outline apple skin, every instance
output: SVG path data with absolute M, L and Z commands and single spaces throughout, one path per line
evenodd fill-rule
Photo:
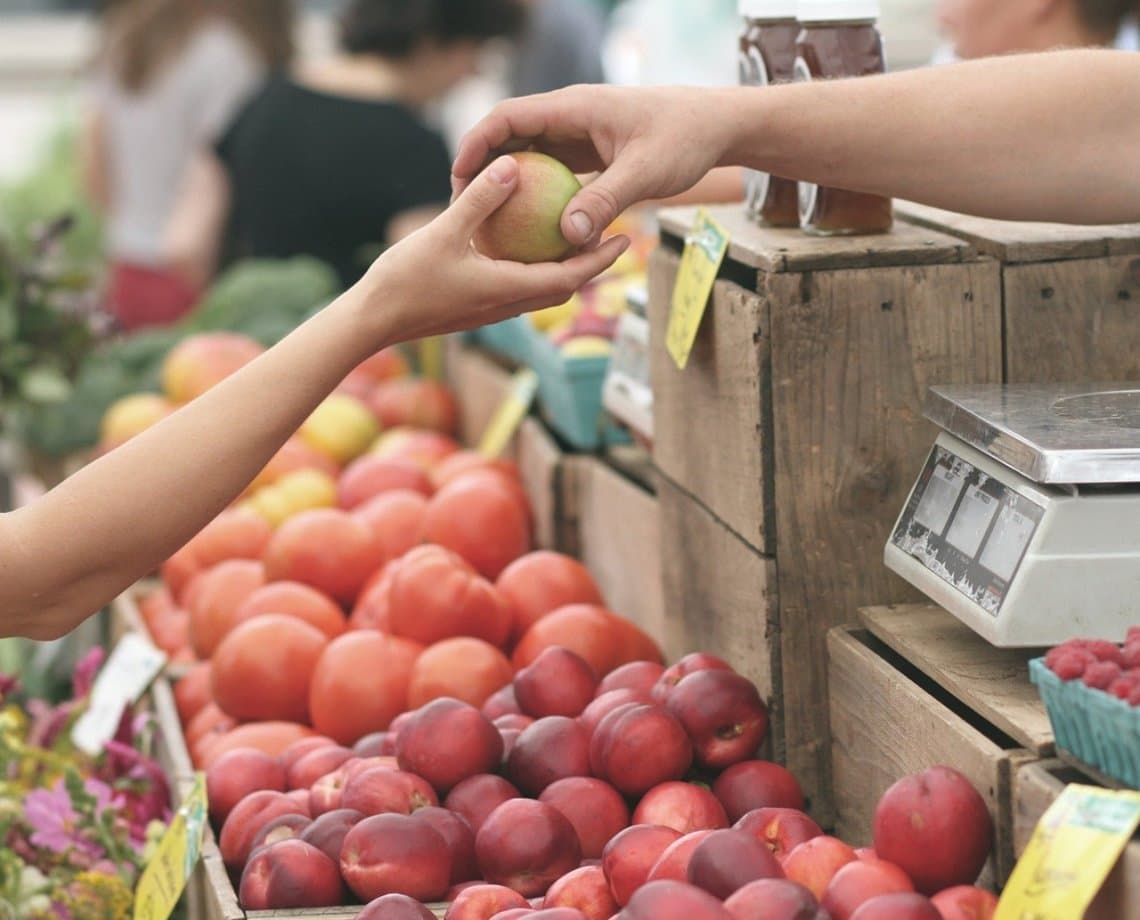
M 564 238 L 561 229 L 561 215 L 571 200 L 581 188 L 579 180 L 563 163 L 542 153 L 526 151 L 510 154 L 518 166 L 517 184 L 512 194 L 477 230 L 474 240 L 477 249 L 489 258 L 526 263 L 560 261 L 572 253 L 575 247 Z

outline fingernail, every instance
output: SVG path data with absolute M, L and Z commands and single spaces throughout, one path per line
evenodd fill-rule
M 590 239 L 593 234 L 593 223 L 591 219 L 585 212 L 577 211 L 570 215 L 569 220 L 575 230 L 583 241 Z
M 508 156 L 502 156 L 495 160 L 488 169 L 490 177 L 501 184 L 507 184 L 512 181 L 515 177 L 517 169 L 514 159 Z

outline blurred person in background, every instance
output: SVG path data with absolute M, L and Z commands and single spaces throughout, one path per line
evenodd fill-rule
M 602 8 L 589 0 L 522 0 L 528 11 L 526 27 L 520 36 L 511 71 L 510 90 L 513 97 L 546 92 L 576 84 L 604 82 L 602 50 L 606 34 L 606 18 Z
M 1114 47 L 1121 50 L 1140 50 L 1137 40 L 1136 14 L 1140 8 L 1139 0 L 940 0 L 937 20 L 948 43 L 935 55 L 935 63 L 946 63 L 958 59 L 969 59 L 1013 53 L 1084 47 Z
M 302 254 L 317 257 L 335 268 L 346 288 L 356 281 L 379 250 L 409 235 L 441 211 L 450 199 L 450 154 L 440 133 L 425 121 L 424 110 L 476 70 L 481 48 L 489 40 L 518 33 L 525 15 L 518 0 L 350 0 L 341 20 L 338 55 L 270 80 L 233 121 L 216 146 L 198 157 L 190 170 L 167 235 L 167 253 L 187 274 L 204 284 L 222 262 L 248 257 L 284 258 Z
M 163 236 L 189 163 L 197 150 L 214 142 L 239 106 L 254 92 L 268 72 L 286 66 L 293 52 L 291 0 L 117 0 L 105 3 L 90 95 L 90 106 L 80 144 L 87 193 L 106 218 L 110 265 L 109 308 L 126 330 L 175 321 L 193 306 L 199 290 L 192 280 L 178 273 L 163 257 Z

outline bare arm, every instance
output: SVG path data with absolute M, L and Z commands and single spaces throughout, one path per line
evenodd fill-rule
M 102 114 L 97 108 L 93 108 L 85 117 L 79 135 L 79 157 L 84 194 L 101 213 L 109 210 L 111 199 L 110 169 L 107 155 L 105 126 Z
M 221 240 L 230 206 L 230 186 L 224 167 L 209 150 L 201 150 L 192 159 L 182 183 L 175 206 L 167 227 L 164 243 L 166 262 L 184 277 L 197 285 L 204 285 L 212 278 L 215 271 Z
M 1100 223 L 1140 220 L 1140 184 L 1135 181 L 1136 150 L 1140 148 L 1140 56 L 1107 51 L 1070 51 L 995 59 L 863 79 L 745 89 L 579 87 L 501 104 L 465 137 L 453 167 L 454 185 L 460 190 L 493 151 L 534 145 L 562 158 L 576 171 L 604 170 L 566 207 L 563 230 L 574 242 L 589 238 L 635 201 L 670 197 L 691 187 L 714 166 L 743 165 L 794 178 L 889 195 L 995 218 Z
M 39 500 L 0 517 L 0 634 L 44 638 L 61 636 L 167 557 L 231 502 L 315 407 L 354 366 L 377 349 L 405 340 L 494 322 L 520 312 L 560 302 L 615 260 L 628 243 L 621 237 L 565 263 L 527 266 L 485 259 L 472 249 L 470 239 L 480 222 L 508 197 L 517 180 L 517 166 L 509 160 L 481 178 L 437 221 L 387 251 L 356 286 L 264 355 L 167 419 L 79 472 Z

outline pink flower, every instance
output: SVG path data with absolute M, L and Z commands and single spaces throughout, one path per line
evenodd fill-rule
M 30 792 L 25 798 L 24 811 L 24 821 L 34 830 L 29 840 L 33 845 L 58 854 L 63 854 L 73 850 L 86 857 L 100 856 L 100 847 L 83 836 L 79 823 L 80 815 L 76 812 L 64 783 L 60 779 L 51 790 L 37 789 Z
M 86 697 L 90 692 L 100 669 L 106 657 L 106 651 L 100 646 L 94 646 L 75 666 L 73 678 L 73 693 L 76 698 Z

